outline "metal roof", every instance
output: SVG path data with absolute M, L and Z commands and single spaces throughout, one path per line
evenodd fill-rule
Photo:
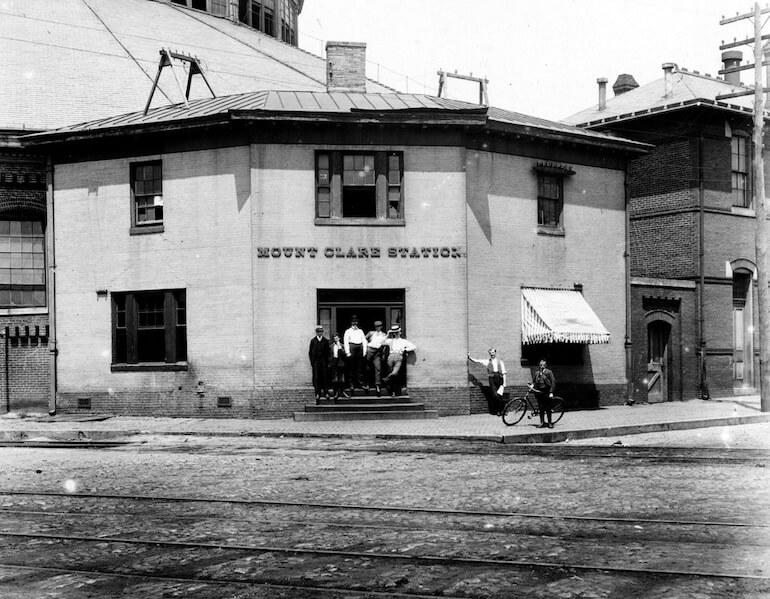
M 302 119 L 317 120 L 321 119 L 340 120 L 347 118 L 381 119 L 410 117 L 428 123 L 433 118 L 469 117 L 475 124 L 504 129 L 512 128 L 523 134 L 568 136 L 578 141 L 608 144 L 646 149 L 646 144 L 627 140 L 605 133 L 597 132 L 504 110 L 455 100 L 419 94 L 342 92 L 286 91 L 272 90 L 193 100 L 187 105 L 182 103 L 150 109 L 146 115 L 141 111 L 93 120 L 47 132 L 24 137 L 30 143 L 45 143 L 94 135 L 123 134 L 127 129 L 142 130 L 156 127 L 191 126 L 201 122 L 208 123 L 238 118 Z
M 754 88 L 729 83 L 721 79 L 675 67 L 672 72 L 667 95 L 665 77 L 608 99 L 605 108 L 601 110 L 596 105 L 565 118 L 562 122 L 585 127 L 599 126 L 606 123 L 616 122 L 649 114 L 678 110 L 686 107 L 699 105 L 716 107 L 734 112 L 751 114 L 753 110 L 753 95 L 732 98 L 721 101 L 716 100 L 717 96 L 742 91 L 750 91 Z

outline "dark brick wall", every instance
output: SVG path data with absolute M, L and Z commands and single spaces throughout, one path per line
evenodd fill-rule
M 0 336 L 0 414 L 7 410 L 45 412 L 48 408 L 49 380 L 49 357 L 47 332 L 48 315 L 19 315 L 0 316 L 0 333 L 5 331 L 6 326 L 11 328 L 6 357 L 6 339 Z M 14 149 L 1 149 L 0 154 L 0 216 L 13 217 L 45 214 L 46 202 L 46 179 L 44 158 L 24 153 Z M 6 385 L 6 364 L 8 382 Z
M 217 393 L 206 393 L 200 396 L 189 391 L 149 392 L 118 392 L 114 393 L 96 392 L 59 393 L 57 397 L 57 413 L 89 412 L 138 416 L 229 418 L 289 418 L 294 412 L 303 410 L 305 405 L 315 403 L 313 389 L 309 387 L 297 388 L 258 390 L 252 393 L 244 390 L 220 393 L 231 398 L 232 408 L 217 408 Z M 409 388 L 409 395 L 413 401 L 425 403 L 426 408 L 438 410 L 440 416 L 472 414 L 470 407 L 472 391 L 466 387 L 436 387 L 432 388 Z M 78 408 L 80 399 L 89 399 L 90 409 Z
M 661 144 L 656 146 L 652 152 L 630 162 L 629 167 L 629 190 L 631 198 L 644 198 L 650 196 L 658 196 L 688 189 L 692 186 L 692 160 L 691 143 L 685 139 Z
M 8 150 L 0 150 L 0 214 L 10 211 L 29 210 L 38 213 L 44 213 L 46 204 L 46 188 L 45 161 L 41 157 Z
M 633 286 L 631 292 L 631 314 L 632 372 L 628 374 L 632 382 L 632 396 L 634 401 L 642 403 L 647 402 L 647 365 L 648 359 L 647 314 L 655 309 L 662 309 L 672 314 L 675 319 L 671 333 L 670 344 L 671 360 L 669 401 L 688 400 L 698 397 L 699 375 L 699 364 L 697 352 L 698 334 L 696 288 L 682 289 L 659 287 Z
M 11 411 L 48 412 L 48 403 L 50 374 L 49 367 L 50 356 L 47 333 L 48 315 L 29 315 L 27 316 L 0 316 L 0 403 L 0 412 Z M 9 327 L 9 337 L 5 338 L 5 327 Z
M 698 214 L 694 212 L 684 212 L 630 220 L 630 266 L 631 276 L 659 278 L 692 278 L 698 275 Z

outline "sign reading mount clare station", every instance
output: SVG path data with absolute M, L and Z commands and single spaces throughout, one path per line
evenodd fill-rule
M 282 247 L 257 247 L 257 258 L 310 258 L 315 259 L 318 255 L 327 258 L 341 258 L 360 259 L 379 258 L 383 257 L 394 258 L 464 258 L 466 254 L 463 247 L 456 246 L 430 247 L 389 247 L 385 248 L 375 247 L 326 247 L 321 249 L 313 247 L 280 246 Z

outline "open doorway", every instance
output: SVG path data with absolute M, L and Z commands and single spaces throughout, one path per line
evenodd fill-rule
M 343 338 L 345 331 L 350 326 L 353 315 L 357 316 L 359 328 L 365 333 L 374 330 L 374 321 L 381 321 L 386 332 L 394 325 L 400 325 L 403 337 L 407 335 L 406 329 L 404 289 L 319 289 L 317 292 L 318 322 L 331 339 L 336 332 Z M 403 386 L 407 387 L 407 364 L 405 359 L 402 365 L 400 379 Z
M 330 337 L 336 332 L 342 336 L 350 324 L 352 315 L 357 315 L 359 322 L 359 327 L 366 332 L 373 330 L 374 323 L 377 319 L 383 322 L 383 326 L 386 331 L 393 325 L 401 326 L 403 335 L 406 336 L 404 289 L 380 289 L 358 290 L 334 289 L 319 289 L 317 293 L 318 311 L 318 320 Z

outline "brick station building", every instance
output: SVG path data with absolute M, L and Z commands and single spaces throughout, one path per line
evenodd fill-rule
M 627 318 L 625 175 L 626 161 L 647 151 L 648 145 L 499 109 L 421 95 L 373 92 L 363 75 L 364 44 L 331 44 L 327 88 L 322 91 L 266 91 L 192 101 L 90 122 L 27 138 L 31 149 L 51 156 L 54 177 L 50 192 L 55 259 L 56 410 L 73 411 L 80 406 L 113 413 L 200 416 L 283 416 L 314 400 L 306 349 L 316 323 L 342 334 L 354 313 L 367 331 L 375 320 L 398 325 L 418 348 L 407 369 L 409 395 L 446 415 L 487 410 L 478 382 L 486 383 L 485 370 L 468 365 L 465 354 L 482 355 L 493 345 L 506 362 L 510 387 L 523 389 L 538 358 L 548 355 L 560 381 L 560 393 L 573 403 L 618 403 L 626 400 L 625 349 Z
M 565 120 L 589 130 L 609 132 L 655 145 L 654 151 L 631 161 L 629 168 L 629 198 L 632 344 L 633 354 L 629 375 L 635 400 L 652 402 L 757 392 L 759 372 L 754 232 L 756 224 L 753 202 L 752 160 L 753 95 L 719 100 L 718 96 L 746 90 L 737 71 L 722 79 L 666 63 L 661 78 L 640 87 L 630 74 L 617 77 L 614 98 L 606 98 L 606 79 L 599 79 L 599 103 Z M 741 64 L 741 52 L 723 52 L 724 68 Z

